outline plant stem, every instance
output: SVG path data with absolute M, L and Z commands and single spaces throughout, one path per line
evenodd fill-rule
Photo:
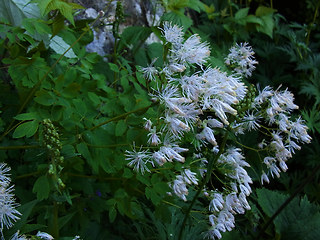
M 297 196 L 300 191 L 302 191 L 306 184 L 310 182 L 318 171 L 320 170 L 320 165 L 318 165 L 312 172 L 309 176 L 296 190 L 279 208 L 272 216 L 263 227 L 259 233 L 256 239 L 262 239 L 262 235 L 273 221 L 281 212 L 283 210 L 284 210 L 287 205 Z
M 137 109 L 123 114 L 117 116 L 103 122 L 89 129 L 89 131 L 91 131 L 102 126 L 114 121 L 116 121 L 122 119 L 131 114 L 134 113 L 141 111 L 146 110 L 156 104 L 151 104 L 151 105 L 146 107 Z
M 182 240 L 182 236 L 183 230 L 186 224 L 188 218 L 190 214 L 191 210 L 193 206 L 203 189 L 205 185 L 209 182 L 213 168 L 214 165 L 218 159 L 224 151 L 225 146 L 227 141 L 228 135 L 229 132 L 227 130 L 224 136 L 223 141 L 220 147 L 220 149 L 216 156 L 214 158 L 210 159 L 208 164 L 207 171 L 205 177 L 199 186 L 198 190 L 192 200 L 186 212 L 182 223 L 180 229 L 179 233 L 178 240 Z
M 53 212 L 53 236 L 57 239 L 59 239 L 59 229 L 58 214 L 58 205 L 56 201 L 54 201 Z
M 37 148 L 41 148 L 41 146 L 37 145 L 19 145 L 21 146 L 17 145 L 19 146 L 0 146 L 0 150 L 6 150 L 21 149 L 28 149 Z
M 318 13 L 319 6 L 320 4 L 320 0 L 319 0 L 316 6 L 316 8 L 314 14 L 312 23 L 311 23 L 307 33 L 306 44 L 308 47 L 310 38 L 311 33 L 311 29 L 312 27 L 315 23 Z

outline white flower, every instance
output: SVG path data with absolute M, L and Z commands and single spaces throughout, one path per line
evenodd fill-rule
M 142 119 L 145 120 L 144 128 L 148 131 L 150 131 L 152 126 L 152 121 L 148 119 L 144 118 Z
M 274 92 L 270 86 L 266 86 L 261 92 L 259 88 L 258 87 L 259 93 L 259 95 L 255 98 L 254 103 L 254 105 L 260 105 L 266 101 L 269 97 L 273 96 Z
M 200 139 L 205 139 L 214 146 L 218 146 L 217 145 L 216 139 L 215 139 L 213 130 L 207 126 L 205 126 L 200 134 L 197 134 L 197 138 Z
M 183 176 L 179 175 L 178 175 L 174 181 L 171 187 L 176 195 L 185 201 L 187 201 L 186 197 L 188 194 L 188 190 L 185 182 Z
M 264 171 L 261 176 L 261 184 L 265 183 L 263 182 L 269 183 L 270 182 L 268 177 L 266 173 Z
M 166 157 L 165 153 L 164 153 L 160 151 L 156 151 L 158 152 L 154 152 L 152 156 L 153 158 L 158 164 L 159 165 L 161 166 L 168 161 L 172 161 Z
M 37 231 L 39 232 L 35 235 L 37 236 L 41 238 L 41 239 L 48 240 L 53 240 L 54 239 L 50 234 L 43 232 Z
M 15 234 L 14 233 L 10 239 L 11 240 L 28 240 L 26 236 L 22 235 L 19 235 L 19 231 L 18 230 Z
M 175 49 L 171 50 L 174 55 L 176 56 L 177 60 L 178 61 L 182 63 L 187 62 L 191 64 L 194 64 L 201 65 L 205 63 L 207 58 L 210 56 L 210 51 L 207 43 L 201 43 L 200 38 L 198 35 L 194 34 L 187 39 L 179 49 Z
M 171 43 L 175 46 L 173 47 L 180 46 L 181 43 L 182 44 L 184 34 L 182 28 L 176 25 L 172 25 L 172 24 L 168 22 L 164 22 L 163 27 L 163 28 L 161 29 L 166 41 Z
M 140 171 L 142 175 L 146 171 L 150 172 L 150 171 L 147 166 L 147 163 L 150 162 L 151 158 L 151 153 L 147 151 L 149 150 L 141 151 L 141 149 L 137 152 L 134 145 L 134 147 L 133 151 L 126 151 L 126 160 L 129 161 L 128 166 L 133 166 L 135 171 L 139 172 Z
M 156 57 L 151 63 L 149 66 L 142 68 L 141 69 L 142 72 L 144 77 L 148 80 L 153 81 L 155 81 L 156 78 L 154 77 L 158 74 L 158 70 L 153 66 L 157 59 Z
M 271 164 L 273 165 L 270 165 L 269 169 L 272 177 L 274 178 L 274 173 L 279 179 L 280 175 L 280 171 L 281 172 L 279 168 L 277 167 L 275 163 Z
M 212 197 L 212 201 L 211 199 L 209 206 L 209 210 L 213 212 L 213 211 L 218 212 L 223 209 L 224 200 L 222 194 L 220 193 L 214 193 Z
M 307 130 L 308 129 L 306 125 L 303 124 L 304 122 L 301 118 L 300 116 L 295 122 L 292 122 L 292 127 L 290 130 L 290 137 L 292 137 L 298 139 L 303 142 L 308 143 L 310 143 L 312 138 L 308 135 Z
M 168 125 L 167 124 L 168 129 L 176 138 L 180 138 L 184 133 L 184 132 L 188 132 L 190 131 L 190 127 L 185 123 L 183 122 L 177 117 L 176 116 L 167 114 L 165 120 Z
M 256 68 L 255 67 L 254 65 L 258 63 L 255 59 L 254 56 L 254 52 L 251 47 L 247 44 L 249 43 L 240 43 L 240 45 L 238 44 L 229 49 L 230 52 L 225 61 L 226 65 L 231 65 L 234 67 L 234 71 L 239 74 L 244 76 L 247 77 L 252 75 L 252 71 Z
M 260 126 L 258 122 L 259 122 L 260 116 L 253 114 L 255 113 L 250 113 L 248 110 L 245 115 L 242 119 L 243 122 L 242 123 L 243 126 L 250 131 L 253 130 L 257 130 Z
M 196 176 L 196 173 L 195 173 L 188 169 L 185 169 L 183 170 L 181 175 L 182 175 L 185 182 L 190 185 L 191 184 L 198 185 L 198 180 Z
M 186 97 L 195 101 L 198 101 L 200 94 L 201 94 L 203 85 L 202 80 L 198 75 L 195 74 L 191 76 L 187 76 L 185 75 L 183 76 L 178 80 L 183 92 L 183 93 Z
M 174 159 L 178 161 L 183 163 L 185 160 L 185 158 L 179 154 L 180 153 L 176 151 L 170 146 L 163 146 L 161 147 L 160 148 L 160 152 L 168 158 L 165 158 L 169 161 L 173 161 L 171 160 Z
M 161 143 L 161 141 L 157 134 L 155 125 L 151 130 L 150 128 L 150 133 L 147 135 L 149 136 L 148 143 L 153 146 L 156 146 Z
M 18 216 L 22 214 L 16 210 L 16 207 L 20 206 L 15 201 L 13 191 L 14 191 L 13 186 L 9 186 L 11 181 L 11 180 L 8 173 L 10 171 L 10 167 L 8 167 L 5 163 L 1 163 L 0 166 L 0 225 L 2 230 L 4 227 L 9 228 L 13 226 L 13 222 L 14 222 L 21 218 Z
M 219 121 L 215 119 L 211 118 L 207 120 L 208 125 L 212 128 L 222 128 L 224 127 L 223 123 L 222 123 Z

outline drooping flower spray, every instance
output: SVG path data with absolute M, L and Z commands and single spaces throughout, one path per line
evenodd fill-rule
M 230 69 L 231 74 L 206 65 L 210 54 L 210 49 L 208 43 L 203 43 L 197 33 L 185 39 L 183 29 L 166 21 L 161 29 L 168 54 L 165 58 L 164 66 L 160 68 L 154 67 L 155 59 L 150 66 L 141 69 L 146 79 L 156 86 L 150 93 L 152 100 L 158 103 L 161 115 L 154 119 L 145 119 L 145 128 L 149 137 L 147 144 L 151 146 L 139 150 L 127 151 L 126 156 L 130 166 L 142 174 L 155 166 L 160 168 L 168 162 L 183 164 L 180 172 L 173 170 L 175 174 L 174 179 L 168 179 L 170 187 L 173 193 L 184 201 L 190 201 L 190 206 L 183 221 L 184 225 L 197 198 L 202 198 L 203 202 L 207 202 L 209 228 L 204 236 L 211 239 L 221 239 L 221 232 L 230 231 L 235 227 L 235 214 L 242 214 L 250 208 L 247 198 L 252 191 L 251 186 L 253 182 L 246 169 L 250 168 L 243 151 L 244 146 L 236 140 L 238 136 L 250 131 L 258 131 L 262 133 L 264 139 L 256 147 L 250 146 L 261 157 L 261 182 L 270 182 L 269 177 L 280 176 L 280 172 L 287 170 L 287 161 L 295 151 L 300 149 L 302 143 L 309 143 L 311 139 L 307 132 L 307 128 L 301 118 L 292 119 L 292 112 L 299 107 L 293 103 L 294 97 L 288 90 L 273 90 L 270 86 L 258 91 L 253 85 L 243 83 L 244 78 L 250 76 L 257 63 L 254 57 L 254 52 L 248 43 L 237 44 L 231 48 L 225 62 Z M 212 178 L 221 183 L 224 187 L 208 184 Z M 189 187 L 196 189 L 196 193 L 192 199 L 189 198 Z M 223 176 L 218 179 L 215 175 Z

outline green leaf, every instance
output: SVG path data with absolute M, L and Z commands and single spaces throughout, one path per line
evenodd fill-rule
M 151 200 L 154 205 L 157 205 L 161 203 L 161 197 L 157 194 L 153 188 L 151 188 L 147 187 L 145 190 L 146 197 Z
M 77 113 L 83 117 L 85 116 L 87 112 L 87 108 L 86 105 L 82 100 L 78 99 L 73 99 L 73 101 L 72 101 L 77 111 Z
M 35 0 L 33 1 L 37 2 L 41 12 L 44 15 L 48 14 L 50 11 L 55 10 L 59 10 L 62 15 L 74 25 L 73 12 L 73 8 L 77 5 L 74 5 L 70 3 L 65 2 L 61 0 Z
M 235 19 L 238 20 L 244 18 L 248 15 L 249 9 L 250 8 L 241 8 L 243 9 L 239 9 L 235 14 Z
M 318 205 L 312 204 L 308 201 L 306 197 L 301 199 L 295 197 L 279 214 L 274 221 L 275 228 L 277 233 L 281 235 L 283 239 L 299 239 L 310 240 L 317 239 L 320 234 L 320 230 L 318 226 L 320 225 L 320 209 Z M 261 207 L 266 214 L 270 217 L 275 213 L 286 200 L 289 196 L 273 191 L 265 189 L 257 189 L 258 202 Z
M 88 148 L 86 144 L 82 142 L 82 143 L 77 144 L 76 148 L 77 148 L 78 153 L 79 153 L 87 160 L 92 161 L 91 153 L 90 153 Z
M 115 220 L 117 215 L 117 211 L 115 207 L 111 207 L 111 209 L 109 211 L 109 220 L 112 224 Z
M 62 55 L 63 53 L 65 57 L 70 58 L 77 58 L 77 57 L 74 52 L 72 48 L 70 48 L 70 45 L 65 42 L 62 38 L 58 36 L 54 36 L 52 39 L 50 34 L 49 36 L 51 38 L 50 40 L 49 47 L 55 51 L 57 53 Z
M 15 119 L 23 121 L 24 120 L 31 120 L 38 119 L 39 117 L 38 113 L 34 112 L 29 112 L 31 113 L 23 113 L 16 116 Z
M 256 10 L 255 15 L 259 17 L 265 16 L 267 15 L 271 15 L 275 12 L 277 11 L 275 9 L 263 6 L 259 6 Z
M 188 7 L 200 13 L 200 11 L 205 11 L 206 9 L 206 5 L 200 1 L 198 0 L 189 0 L 189 2 Z
M 32 192 L 37 194 L 37 199 L 40 201 L 48 198 L 49 196 L 50 191 L 50 187 L 49 182 L 47 176 L 40 176 L 36 181 L 33 187 L 33 188 Z
M 133 175 L 132 170 L 127 168 L 124 168 L 124 172 L 122 176 L 122 177 L 127 178 L 131 178 Z
M 271 38 L 273 38 L 273 30 L 275 25 L 274 20 L 272 15 L 267 15 L 260 17 L 260 18 L 262 22 L 262 25 L 260 25 L 256 26 L 257 30 L 258 31 L 264 33 L 270 37 Z
M 38 200 L 34 200 L 29 202 L 28 202 L 24 204 L 17 208 L 18 211 L 22 214 L 20 219 L 14 224 L 14 230 L 19 230 L 26 224 L 29 217 L 33 209 L 38 202 Z
M 59 229 L 63 229 L 61 228 L 64 227 L 69 221 L 70 223 L 70 221 L 75 214 L 75 212 L 74 212 L 72 213 L 71 213 L 65 216 L 61 217 L 58 219 L 59 225 Z
M 123 120 L 119 120 L 116 125 L 115 132 L 115 136 L 123 136 L 123 135 L 127 129 L 127 125 L 125 121 Z
M 13 138 L 21 138 L 25 136 L 27 137 L 27 138 L 32 136 L 37 132 L 39 123 L 37 120 L 33 120 L 21 124 L 16 128 L 13 134 Z
M 9 23 L 15 26 L 21 26 L 23 18 L 41 18 L 39 9 L 36 4 L 32 3 L 31 4 L 31 0 L 0 0 L 0 19 L 5 19 L 9 21 Z
M 95 106 L 100 104 L 101 102 L 99 96 L 97 95 L 93 92 L 88 92 L 88 96 L 90 100 L 94 103 Z
M 108 64 L 110 68 L 113 72 L 119 73 L 119 69 L 117 65 L 109 62 Z
M 34 101 L 42 105 L 46 106 L 50 106 L 55 104 L 57 100 L 55 96 L 54 96 L 52 92 L 47 91 L 43 89 L 41 90 L 36 92 L 36 98 L 35 96 Z
M 182 26 L 184 31 L 186 31 L 193 23 L 193 22 L 189 17 L 185 16 L 183 12 L 182 13 L 172 12 L 168 12 L 170 13 L 165 13 L 161 18 L 162 21 L 167 21 L 177 25 Z
M 48 226 L 41 224 L 27 224 L 25 225 L 20 229 L 20 233 L 23 234 L 29 233 L 33 231 L 42 229 Z

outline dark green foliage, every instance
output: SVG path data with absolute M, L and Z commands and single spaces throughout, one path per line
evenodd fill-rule
M 273 221 L 276 233 L 283 239 L 315 239 L 320 235 L 320 231 L 318 227 L 320 223 L 320 209 L 317 205 L 310 203 L 306 197 L 300 199 L 296 197 L 288 204 L 284 210 L 280 212 L 278 216 Z M 276 212 L 289 196 L 277 192 L 265 189 L 257 189 L 258 202 L 262 209 L 265 214 L 270 217 Z
M 153 33 L 161 38 L 159 27 L 132 26 L 119 33 L 119 24 L 123 22 L 123 10 L 119 2 L 117 19 L 113 25 L 114 34 L 116 39 L 114 53 L 108 56 L 109 63 L 95 53 L 87 53 L 84 46 L 93 39 L 89 20 L 74 21 L 73 12 L 81 7 L 69 1 L 57 0 L 41 0 L 28 1 L 29 8 L 18 3 L 23 1 L 0 0 L 0 109 L 0 158 L 12 167 L 12 178 L 16 186 L 15 193 L 20 204 L 21 219 L 5 235 L 8 239 L 17 230 L 27 234 L 45 231 L 51 234 L 57 239 L 70 239 L 77 234 L 84 239 L 177 239 L 188 204 L 167 195 L 170 190 L 168 183 L 174 176 L 174 171 L 181 170 L 182 164 L 167 163 L 163 169 L 155 169 L 153 174 L 139 175 L 126 165 L 125 150 L 133 149 L 132 142 L 138 147 L 147 141 L 147 133 L 143 128 L 142 117 L 158 120 L 160 110 L 148 94 L 154 86 L 144 78 L 136 65 L 145 67 L 156 58 L 155 66 L 163 67 L 166 49 L 160 42 L 145 46 L 146 39 Z M 237 218 L 237 230 L 223 234 L 223 239 L 254 239 L 267 221 L 319 163 L 320 145 L 317 139 L 320 132 L 319 27 L 288 22 L 264 1 L 260 6 L 240 5 L 238 1 L 222 1 L 175 0 L 163 1 L 166 12 L 161 19 L 184 27 L 187 34 L 195 32 L 212 44 L 210 64 L 225 69 L 224 58 L 229 47 L 236 41 L 250 41 L 260 63 L 249 83 L 262 86 L 283 84 L 295 92 L 296 102 L 302 109 L 302 115 L 313 135 L 313 143 L 288 164 L 290 170 L 279 181 L 273 180 L 269 188 L 273 190 L 259 189 L 253 193 L 250 202 L 252 210 Z M 317 239 L 320 235 L 318 227 L 320 223 L 319 202 L 319 172 L 303 190 L 303 198 L 296 197 L 279 214 L 270 226 L 262 235 L 267 239 Z M 203 239 L 201 233 L 207 229 L 207 203 L 196 202 L 189 221 L 182 234 L 183 239 Z M 247 149 L 243 149 L 252 167 L 250 174 L 255 181 L 255 186 L 259 186 L 260 156 Z M 239 144 L 253 146 L 259 139 L 258 134 L 247 134 Z M 58 136 L 50 140 L 49 128 L 43 122 L 49 119 Z M 319 4 L 307 1 L 310 6 L 319 8 Z M 70 26 L 64 24 L 65 19 L 71 22 Z M 191 198 L 195 193 L 196 189 L 191 189 Z

